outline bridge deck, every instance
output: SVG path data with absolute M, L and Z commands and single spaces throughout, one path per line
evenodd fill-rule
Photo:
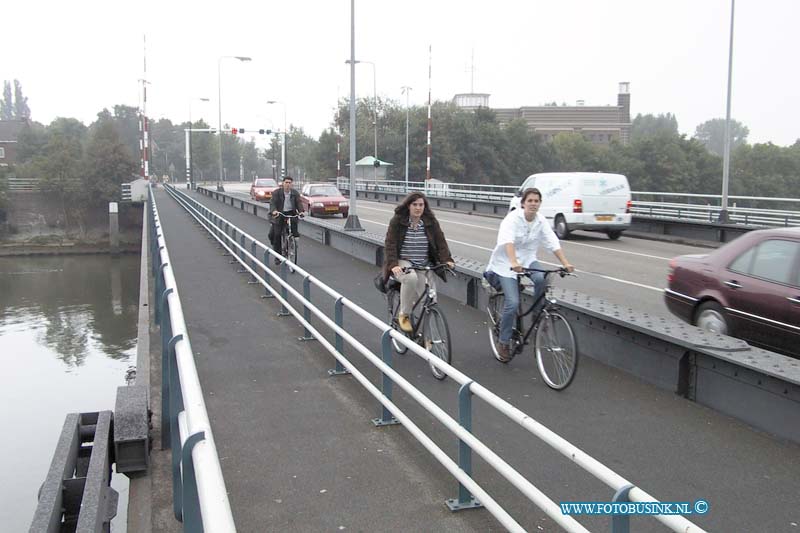
M 378 404 L 351 377 L 328 377 L 334 359 L 316 343 L 296 341 L 303 329 L 291 318 L 276 318 L 277 302 L 261 299 L 262 288 L 247 281 L 173 200 L 160 190 L 156 195 L 237 526 L 240 531 L 310 531 L 333 530 L 384 531 L 485 531 L 502 529 L 485 509 L 451 514 L 442 502 L 457 495 L 456 481 L 400 426 L 375 429 L 369 419 L 379 414 Z M 583 359 L 573 386 L 561 393 L 552 392 L 539 379 L 531 356 L 521 356 L 506 367 L 490 358 L 483 313 L 441 299 L 453 334 L 455 366 L 662 501 L 709 500 L 710 513 L 690 518 L 711 531 L 796 531 L 800 518 L 800 493 L 796 490 L 800 472 L 799 448 L 588 359 Z M 612 491 L 532 436 L 479 402 L 475 403 L 473 432 L 555 501 L 610 501 Z M 302 266 L 379 317 L 384 315 L 383 297 L 370 284 L 377 268 L 303 238 L 298 256 Z M 527 529 L 553 531 L 556 525 L 474 455 L 475 478 Z M 435 382 L 424 362 L 410 354 L 395 358 L 395 368 L 455 417 L 458 387 L 450 380 Z M 394 400 L 444 449 L 457 457 L 457 440 L 397 389 Z M 193 196 L 251 234 L 266 236 L 266 222 L 197 194 Z M 375 329 L 344 314 L 347 329 L 379 354 L 379 337 Z M 578 518 L 590 530 L 609 530 L 609 518 Z M 653 519 L 633 518 L 633 531 L 662 530 Z M 380 377 L 359 355 L 351 360 L 378 385 Z M 333 303 L 318 294 L 314 297 L 332 311 Z

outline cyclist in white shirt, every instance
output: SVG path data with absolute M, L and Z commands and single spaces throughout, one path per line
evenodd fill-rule
M 552 252 L 568 272 L 574 272 L 574 267 L 569 262 L 561 249 L 559 241 L 545 217 L 538 212 L 542 199 L 540 190 L 530 187 L 523 192 L 520 208 L 509 212 L 501 223 L 497 240 L 484 276 L 495 289 L 502 290 L 504 294 L 504 305 L 497 348 L 497 359 L 507 363 L 511 358 L 509 346 L 520 296 L 517 287 L 517 272 L 522 272 L 524 268 L 541 268 L 537 259 L 537 253 L 540 245 Z M 534 299 L 538 298 L 545 290 L 544 273 L 536 272 L 529 276 L 534 284 Z

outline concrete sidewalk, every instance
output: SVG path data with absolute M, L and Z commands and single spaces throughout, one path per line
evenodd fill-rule
M 326 370 L 332 366 L 332 357 L 321 358 L 319 344 L 298 342 L 299 328 L 294 318 L 276 318 L 277 303 L 261 299 L 260 287 L 246 284 L 246 276 L 236 274 L 228 260 L 173 200 L 159 191 L 157 201 L 184 312 L 238 530 L 245 532 L 280 531 L 477 531 L 503 530 L 486 511 L 450 513 L 444 505 L 445 496 L 456 496 L 456 482 L 412 439 L 396 439 L 404 428 L 398 426 L 376 429 L 369 420 L 376 415 L 375 402 L 351 377 L 329 377 Z

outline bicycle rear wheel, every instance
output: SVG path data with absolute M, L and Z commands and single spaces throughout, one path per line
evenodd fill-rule
M 452 356 L 452 348 L 449 329 L 446 319 L 436 304 L 429 306 L 426 316 L 423 333 L 423 346 L 435 355 L 440 359 L 450 364 Z M 440 370 L 434 365 L 429 363 L 430 368 L 433 375 L 437 380 L 442 380 L 447 377 L 447 374 Z
M 571 383 L 576 373 L 578 362 L 578 353 L 575 338 L 570 325 L 565 317 L 558 312 L 544 311 L 537 325 L 535 338 L 537 366 L 544 381 L 551 388 L 557 390 L 563 390 Z
M 496 345 L 499 341 L 500 325 L 504 303 L 504 295 L 501 293 L 490 297 L 487 308 L 488 317 L 487 324 L 491 350 L 496 360 L 507 364 L 510 360 L 505 360 L 499 356 Z
M 399 332 L 404 333 L 399 327 L 397 320 L 397 314 L 399 306 L 400 295 L 398 290 L 390 290 L 386 292 L 388 307 L 388 321 L 392 328 Z M 407 347 L 392 338 L 392 343 L 395 350 L 400 355 L 405 354 L 408 349 Z

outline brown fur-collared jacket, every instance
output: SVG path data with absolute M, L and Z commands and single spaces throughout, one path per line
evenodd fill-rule
M 388 281 L 392 268 L 398 264 L 400 253 L 409 225 L 409 217 L 395 214 L 390 221 L 385 240 L 383 268 L 384 282 Z M 423 212 L 422 219 L 429 245 L 428 252 L 430 260 L 435 263 L 444 263 L 453 261 L 449 248 L 438 221 Z M 446 282 L 445 272 L 441 270 L 436 272 L 439 277 Z

